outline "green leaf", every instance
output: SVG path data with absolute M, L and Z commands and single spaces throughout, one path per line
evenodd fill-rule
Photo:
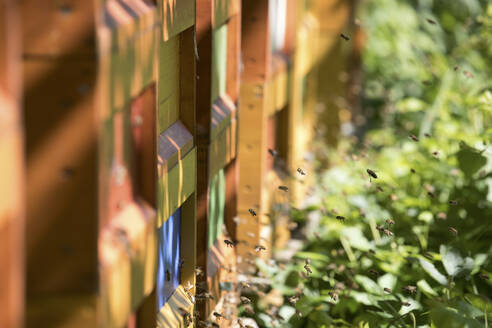
M 443 285 L 446 285 L 448 281 L 447 280 L 445 276 L 440 273 L 432 263 L 422 258 L 419 258 L 419 261 L 422 268 L 434 279 L 438 282 Z
M 457 157 L 460 169 L 464 172 L 465 176 L 469 178 L 479 170 L 487 163 L 487 159 L 476 149 L 467 145 L 465 142 L 461 141 L 460 144 L 460 149 L 457 154 Z
M 356 275 L 355 278 L 356 282 L 360 284 L 367 292 L 374 294 L 380 294 L 384 291 L 383 290 L 378 284 L 371 279 L 365 276 L 360 275 Z
M 462 266 L 464 262 L 463 258 L 455 251 L 446 247 L 445 245 L 441 245 L 440 248 L 440 253 L 442 258 L 442 262 L 444 267 L 446 271 L 450 276 L 454 276 L 460 271 Z
M 427 281 L 423 279 L 417 282 L 417 286 L 422 292 L 428 296 L 437 296 L 438 294 L 427 282 Z
M 397 279 L 393 274 L 388 273 L 378 278 L 378 283 L 381 287 L 386 288 L 394 289 L 395 285 L 396 285 Z

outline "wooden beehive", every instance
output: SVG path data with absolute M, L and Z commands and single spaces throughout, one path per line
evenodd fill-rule
M 240 15 L 240 0 L 198 0 L 196 20 L 197 50 L 197 128 L 198 165 L 197 180 L 197 246 L 198 252 L 197 265 L 204 269 L 206 276 L 201 277 L 201 282 L 206 282 L 207 288 L 215 299 L 200 303 L 200 316 L 203 321 L 211 314 L 213 309 L 225 313 L 234 309 L 223 301 L 229 285 L 225 281 L 232 281 L 233 277 L 229 271 L 235 266 L 235 257 L 233 249 L 225 247 L 224 239 L 235 239 L 235 228 L 233 219 L 236 214 L 236 167 L 235 162 L 237 142 L 237 101 L 239 85 Z
M 20 90 L 20 44 L 18 8 L 16 1 L 4 1 L 0 6 L 0 144 L 0 260 L 2 267 L 0 271 L 0 327 L 19 327 L 23 326 L 24 306 L 24 246 L 24 218 L 23 185 L 24 181 L 23 144 L 23 131 L 21 121 Z

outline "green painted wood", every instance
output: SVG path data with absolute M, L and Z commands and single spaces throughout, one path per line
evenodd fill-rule
M 218 98 L 226 93 L 227 51 L 227 24 L 221 26 L 213 31 L 213 38 L 212 61 L 212 77 L 211 86 L 212 98 L 211 96 L 212 103 L 218 99 Z
M 211 248 L 215 242 L 222 233 L 222 228 L 224 223 L 225 205 L 225 176 L 224 171 L 222 168 L 211 180 L 210 184 L 209 197 L 209 204 L 208 241 L 208 248 Z

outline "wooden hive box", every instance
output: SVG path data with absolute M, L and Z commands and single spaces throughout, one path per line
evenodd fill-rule
M 23 140 L 23 131 L 21 121 L 20 88 L 21 75 L 20 54 L 19 15 L 17 1 L 4 1 L 0 6 L 0 132 L 0 223 L 0 261 L 2 268 L 0 272 L 0 327 L 23 327 L 24 307 L 24 203 L 23 197 L 24 171 Z
M 238 248 L 241 258 L 242 268 L 249 268 L 252 258 L 258 255 L 252 249 L 251 245 L 266 245 L 267 251 L 259 254 L 266 258 L 270 256 L 273 246 L 282 247 L 288 238 L 287 221 L 286 212 L 290 193 L 279 189 L 278 186 L 290 186 L 290 176 L 295 177 L 295 171 L 290 172 L 286 164 L 292 150 L 288 138 L 290 132 L 288 128 L 291 97 L 290 82 L 292 71 L 292 58 L 295 47 L 295 35 L 297 2 L 282 0 L 258 1 L 243 2 L 243 37 L 242 48 L 244 68 L 241 87 L 241 108 L 239 156 L 240 164 L 239 177 L 238 210 L 243 224 L 238 231 L 238 239 L 247 241 L 248 245 L 242 244 Z M 258 215 L 255 219 L 251 217 L 249 209 L 255 210 Z M 269 150 L 276 152 L 274 157 Z
M 195 1 L 159 1 L 152 3 L 141 0 L 101 0 L 43 4 L 26 0 L 23 5 L 27 164 L 27 304 L 27 327 L 50 327 L 178 327 L 184 324 L 184 312 L 193 314 L 193 305 L 188 294 L 194 294 L 194 289 L 185 290 L 184 286 L 194 285 L 196 154 L 194 139 L 194 78 L 193 33 L 195 17 Z
M 236 262 L 233 249 L 226 247 L 224 239 L 235 240 L 235 226 L 233 219 L 236 214 L 236 178 L 237 170 L 235 162 L 237 144 L 237 102 L 239 86 L 240 22 L 240 0 L 197 0 L 196 28 L 197 44 L 197 128 L 198 165 L 197 178 L 197 263 L 206 273 L 198 279 L 205 289 L 212 294 L 213 300 L 201 301 L 199 305 L 200 320 L 207 320 L 213 311 L 226 314 L 235 312 L 235 307 L 228 303 L 229 298 L 224 296 L 232 289 L 233 273 Z M 228 321 L 222 320 L 222 325 L 227 325 Z

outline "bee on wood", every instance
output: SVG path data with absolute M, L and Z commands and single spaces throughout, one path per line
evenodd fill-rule
M 408 293 L 413 294 L 415 294 L 417 290 L 417 288 L 418 287 L 409 285 L 404 287 L 403 286 L 403 290 Z
M 371 178 L 377 179 L 378 177 L 376 173 L 372 170 L 370 169 L 366 169 L 366 171 Z
M 267 250 L 265 249 L 267 248 L 261 245 L 256 245 L 255 247 L 255 251 L 258 252 Z
M 278 152 L 276 150 L 272 149 L 268 149 L 269 154 L 273 157 L 277 156 Z
M 388 229 L 384 229 L 383 232 L 386 236 L 392 236 L 394 235 L 393 232 L 392 232 Z
M 241 295 L 240 299 L 243 304 L 251 304 L 251 301 L 248 297 L 242 296 Z
M 437 23 L 433 20 L 429 18 L 426 18 L 426 21 L 431 24 L 434 25 Z
M 306 175 L 306 173 L 303 169 L 299 168 L 297 168 L 297 172 L 301 175 L 304 175 L 302 176 Z
M 345 217 L 343 216 L 338 215 L 337 214 L 336 219 L 343 222 L 345 221 Z
M 408 302 L 404 301 L 403 301 L 401 302 L 402 306 L 405 306 L 408 307 L 412 305 Z
M 458 205 L 458 201 L 456 200 L 449 200 L 448 204 L 449 203 L 451 205 Z
M 166 270 L 165 273 L 165 277 L 166 281 L 170 281 L 171 279 L 171 274 L 169 270 Z
M 225 239 L 224 242 L 226 245 L 226 247 L 234 248 L 237 244 L 237 242 L 235 241 L 231 241 L 227 239 Z
M 278 186 L 278 189 L 283 191 L 286 192 L 290 189 L 286 186 L 280 185 L 282 186 Z
M 342 33 L 341 32 L 340 37 L 346 41 L 349 41 L 350 39 L 350 37 L 346 36 L 346 35 Z
M 419 138 L 416 136 L 412 134 L 410 134 L 409 137 L 412 141 L 417 142 L 419 141 Z
M 312 274 L 312 271 L 308 264 L 307 264 L 305 265 L 304 266 L 305 271 L 306 269 L 307 275 Z
M 196 294 L 196 298 L 199 300 L 204 300 L 209 299 L 214 300 L 214 298 L 210 293 L 206 292 L 201 292 L 203 293 Z
M 193 284 L 190 283 L 190 281 L 187 281 L 187 283 L 184 287 L 185 291 L 187 292 L 191 290 L 192 288 L 193 290 Z
M 489 276 L 488 275 L 484 273 L 480 273 L 479 276 L 482 280 L 489 280 Z
M 223 318 L 225 317 L 220 313 L 216 312 L 213 312 L 213 314 L 217 319 L 218 320 L 222 319 Z
M 194 270 L 197 277 L 204 276 L 204 273 L 203 268 L 199 267 L 196 267 L 198 268 L 194 268 L 196 269 Z
M 387 219 L 386 222 L 388 225 L 394 225 L 395 224 L 394 220 L 390 219 Z
M 389 288 L 385 288 L 383 289 L 386 293 L 391 294 L 392 292 L 393 291 Z
M 178 265 L 179 269 L 182 269 L 184 265 L 185 262 L 186 261 L 182 258 L 179 259 L 179 263 Z
M 183 320 L 185 327 L 188 327 L 193 321 L 191 314 L 185 309 L 180 307 L 179 310 L 180 311 L 182 316 L 183 316 Z
M 248 210 L 250 214 L 254 217 L 258 216 L 257 215 L 257 213 L 251 208 Z
M 458 232 L 457 229 L 456 229 L 452 227 L 448 227 L 449 232 L 452 234 L 456 237 Z

